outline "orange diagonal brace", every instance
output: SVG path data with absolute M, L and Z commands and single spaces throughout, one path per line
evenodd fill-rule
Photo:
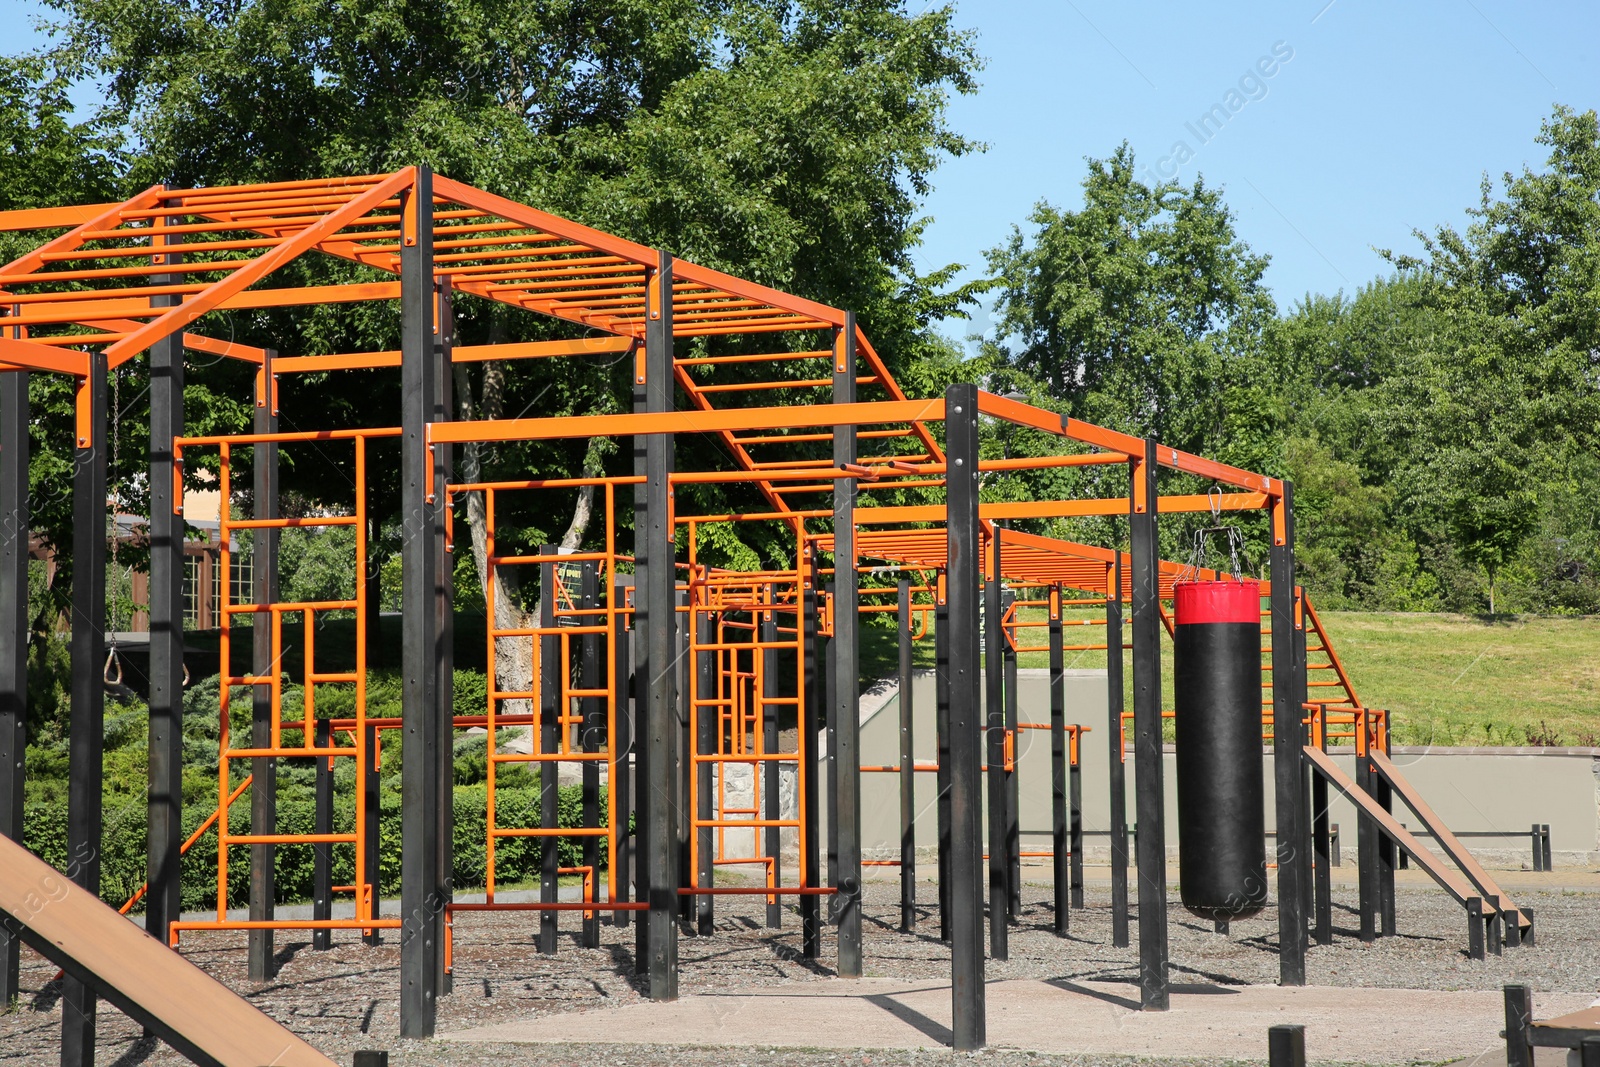
M 314 225 L 307 227 L 244 267 L 219 280 L 187 301 L 107 349 L 108 362 L 144 350 L 155 341 L 192 322 L 378 206 L 415 181 L 415 168 L 407 168 L 358 196 Z

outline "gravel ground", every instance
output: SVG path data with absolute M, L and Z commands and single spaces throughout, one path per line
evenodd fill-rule
M 246 979 L 243 934 L 193 934 L 183 944 L 186 956 L 342 1063 L 358 1048 L 389 1049 L 394 1067 L 448 1067 L 459 1064 L 594 1065 L 602 1053 L 592 1048 L 465 1045 L 403 1041 L 398 1038 L 398 952 L 393 936 L 381 947 L 365 947 L 345 936 L 331 951 L 313 952 L 304 934 L 280 932 L 280 975 L 257 986 Z M 1398 887 L 1399 936 L 1363 946 L 1355 938 L 1354 894 L 1336 892 L 1336 943 L 1309 951 L 1307 980 L 1315 985 L 1496 990 L 1509 981 L 1529 981 L 1537 990 L 1593 994 L 1600 983 L 1600 912 L 1595 891 L 1518 892 L 1539 918 L 1539 943 L 1478 964 L 1465 958 L 1465 922 L 1461 910 L 1437 891 Z M 531 950 L 536 919 L 528 913 L 459 915 L 455 928 L 455 992 L 440 1002 L 440 1033 L 535 1015 L 610 1007 L 637 1002 L 642 992 L 632 973 L 633 928 L 602 927 L 602 948 L 587 951 L 576 946 L 575 917 L 564 915 L 560 953 L 542 957 Z M 826 938 L 821 962 L 801 959 L 797 923 L 790 915 L 783 930 L 765 930 L 761 898 L 724 897 L 717 900 L 717 937 L 680 939 L 680 991 L 684 994 L 814 981 L 833 975 L 834 945 Z M 1050 888 L 1032 883 L 1025 889 L 1022 922 L 1010 931 L 1010 961 L 988 963 L 988 977 L 1134 981 L 1138 950 L 1111 947 L 1108 887 L 1089 885 L 1087 908 L 1073 912 L 1071 938 L 1059 940 L 1051 931 Z M 1276 913 L 1270 909 L 1221 935 L 1174 904 L 1169 919 L 1173 981 L 1240 984 L 1276 982 Z M 925 909 L 918 934 L 900 933 L 893 886 L 874 882 L 868 889 L 866 973 L 875 977 L 948 980 L 948 953 L 937 939 L 937 918 Z M 918 1064 L 950 1054 L 875 1051 L 856 1055 L 812 1050 L 690 1049 L 631 1045 L 605 1047 L 606 1064 L 764 1064 L 793 1067 L 860 1061 L 864 1065 Z M 0 1016 L 0 1064 L 58 1063 L 60 1008 L 52 967 L 25 952 L 24 998 L 16 1012 Z M 99 1016 L 102 1064 L 126 1067 L 184 1062 L 108 1007 Z M 1024 1053 L 985 1053 L 982 1062 L 1001 1066 L 1086 1062 Z M 922 900 L 935 899 L 932 885 L 920 888 Z

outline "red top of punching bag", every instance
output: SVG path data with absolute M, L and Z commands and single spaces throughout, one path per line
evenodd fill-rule
M 1179 582 L 1173 585 L 1176 625 L 1215 623 L 1260 623 L 1260 600 L 1259 583 L 1253 580 L 1224 580 Z

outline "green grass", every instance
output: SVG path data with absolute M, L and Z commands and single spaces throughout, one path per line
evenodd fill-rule
M 1393 712 L 1392 740 L 1395 744 L 1460 746 L 1537 744 L 1600 745 L 1600 618 L 1499 617 L 1492 620 L 1462 615 L 1340 612 L 1321 616 L 1362 702 Z
M 1564 745 L 1600 746 L 1600 618 L 1482 617 L 1443 614 L 1327 612 L 1320 615 L 1336 651 L 1363 703 L 1392 712 L 1392 742 L 1401 745 L 1481 746 Z M 892 677 L 897 665 L 896 635 L 891 629 L 864 627 L 862 641 L 863 679 Z M 1067 652 L 1067 667 L 1103 668 L 1104 650 Z M 1067 629 L 1067 644 L 1092 644 L 1104 639 L 1098 625 Z M 1172 705 L 1171 643 L 1163 638 L 1162 663 L 1164 704 Z M 933 667 L 932 636 L 913 645 L 917 669 Z M 1018 661 L 1021 667 L 1048 667 L 1045 653 L 1024 653 Z M 1025 630 L 1024 644 L 1044 644 L 1045 629 Z M 1067 617 L 1100 618 L 1101 613 L 1079 608 Z M 1044 618 L 1040 610 L 1027 610 L 1022 617 L 1030 621 Z M 1124 653 L 1125 678 L 1131 679 L 1131 655 Z M 1330 680 L 1332 672 L 1315 671 L 1312 680 Z M 1131 687 L 1125 688 L 1125 704 L 1131 711 Z

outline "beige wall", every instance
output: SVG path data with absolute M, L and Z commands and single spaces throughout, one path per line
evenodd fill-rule
M 1510 831 L 1521 836 L 1505 838 L 1467 838 L 1464 843 L 1489 864 L 1516 867 L 1532 859 L 1526 831 L 1533 822 L 1549 823 L 1556 862 L 1564 865 L 1600 863 L 1600 749 L 1423 749 L 1395 748 L 1390 756 L 1452 831 Z M 1066 671 L 1066 720 L 1090 726 L 1082 750 L 1084 830 L 1105 831 L 1109 825 L 1108 776 L 1109 749 L 1104 670 Z M 1020 788 L 1024 850 L 1050 847 L 1050 738 L 1045 731 L 1029 731 L 1019 747 Z M 862 776 L 862 843 L 869 859 L 899 855 L 898 776 L 870 772 Z M 861 748 L 863 765 L 892 765 L 898 762 L 899 696 L 892 686 L 862 700 Z M 918 672 L 913 681 L 914 751 L 919 761 L 935 759 L 933 672 Z M 1049 721 L 1048 671 L 1019 670 L 1019 708 L 1022 721 Z M 936 846 L 935 782 L 933 773 L 917 774 L 916 840 L 920 850 Z M 1342 826 L 1347 863 L 1354 860 L 1356 818 L 1353 806 L 1335 793 L 1330 806 L 1332 820 Z M 1164 760 L 1168 848 L 1177 848 L 1173 756 L 1169 748 Z M 1104 859 L 1107 837 L 1090 833 L 1085 840 L 1086 859 Z M 1272 757 L 1264 754 L 1269 831 L 1272 827 Z M 1128 763 L 1129 822 L 1133 822 L 1134 775 L 1130 751 Z M 1335 756 L 1346 773 L 1353 773 L 1353 756 Z M 1421 824 L 1407 810 L 1396 815 L 1414 829 Z

